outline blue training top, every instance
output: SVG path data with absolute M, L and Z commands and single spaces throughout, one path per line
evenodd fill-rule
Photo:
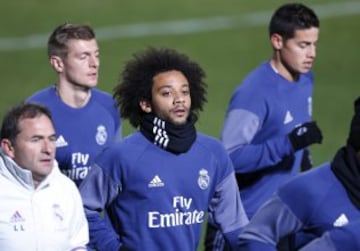
M 320 237 L 315 239 L 308 244 L 304 247 L 299 250 L 301 251 L 317 251 L 321 250 L 332 251 L 344 251 L 342 250 L 351 251 L 356 251 L 360 250 L 360 240 L 359 235 L 360 221 L 358 220 L 341 227 L 337 227 L 330 230 L 326 232 Z
M 52 86 L 39 91 L 27 99 L 28 102 L 38 102 L 48 107 L 51 112 L 57 136 L 56 145 L 56 159 L 62 172 L 74 181 L 79 186 L 80 182 L 85 178 L 89 171 L 90 165 L 94 158 L 102 149 L 121 137 L 121 127 L 120 114 L 116 107 L 115 101 L 109 94 L 94 88 L 91 91 L 91 96 L 88 102 L 84 107 L 78 108 L 72 108 L 63 102 L 56 92 L 55 86 Z
M 331 168 L 329 162 L 322 166 L 315 168 L 300 175 L 281 187 L 277 193 L 269 201 L 263 205 L 255 215 L 240 237 L 241 249 L 245 251 L 254 250 L 270 251 L 276 250 L 276 245 L 281 238 L 290 234 L 296 233 L 296 248 L 300 248 L 314 239 L 320 237 L 329 230 L 345 226 L 349 223 L 360 220 L 360 210 L 356 208 L 350 200 L 346 191 L 342 184 L 336 177 Z
M 106 149 L 96 160 L 87 178 L 80 187 L 80 192 L 82 196 L 90 230 L 90 242 L 95 245 L 98 250 L 119 250 L 120 245 L 130 250 L 172 250 L 195 251 L 201 238 L 202 227 L 207 210 L 211 214 L 231 245 L 235 247 L 237 243 L 237 238 L 242 226 L 248 223 L 240 198 L 232 164 L 224 148 L 219 140 L 198 133 L 195 141 L 188 152 L 180 154 L 175 154 L 164 150 L 153 144 L 139 132 L 135 132 L 122 141 Z M 109 227 L 100 213 L 105 209 L 114 228 Z
M 294 151 L 287 135 L 297 126 L 311 120 L 312 110 L 313 73 L 301 74 L 298 82 L 290 82 L 275 71 L 268 61 L 258 67 L 248 75 L 235 91 L 230 101 L 221 137 L 234 165 L 244 206 L 250 220 L 256 211 L 277 189 L 281 185 L 295 175 L 299 173 L 303 150 Z

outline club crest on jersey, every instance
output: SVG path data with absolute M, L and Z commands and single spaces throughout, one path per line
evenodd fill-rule
M 55 225 L 55 229 L 59 231 L 60 229 L 60 231 L 64 229 L 65 229 L 65 225 L 64 213 L 60 205 L 58 204 L 53 204 L 52 206 L 53 214 L 53 218 Z
M 62 222 L 64 219 L 64 214 L 59 204 L 53 204 L 52 209 L 53 207 L 53 213 L 54 219 L 56 219 L 58 221 Z
M 107 132 L 105 126 L 101 125 L 100 124 L 97 128 L 97 132 L 95 137 L 97 144 L 102 145 L 106 143 L 107 137 Z
M 208 171 L 204 169 L 201 169 L 199 172 L 198 184 L 200 188 L 204 190 L 208 188 L 209 187 L 210 179 L 209 174 L 208 176 Z

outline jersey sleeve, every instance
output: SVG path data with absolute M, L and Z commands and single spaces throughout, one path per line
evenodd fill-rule
M 222 141 L 226 148 L 233 162 L 236 173 L 247 173 L 252 172 L 273 166 L 282 161 L 284 157 L 293 153 L 293 149 L 287 135 L 283 135 L 276 137 L 269 138 L 260 143 L 254 143 L 253 140 L 255 136 L 262 128 L 262 119 L 256 113 L 243 109 L 233 109 L 228 112 L 225 120 L 222 132 Z
M 281 200 L 277 195 L 275 195 L 261 207 L 253 217 L 248 225 L 244 229 L 239 238 L 240 250 L 249 251 L 253 250 L 272 251 L 277 250 L 276 246 L 282 238 L 299 230 L 303 225 L 301 221 L 296 216 Z
M 336 227 L 326 232 L 319 238 L 315 239 L 300 250 L 301 251 L 310 251 L 325 250 L 329 251 L 352 250 L 360 250 L 360 242 L 359 237 L 360 221 L 355 221 L 348 224 L 342 227 Z
M 108 220 L 103 216 L 105 208 L 107 208 L 116 197 L 120 190 L 120 185 L 115 182 L 99 165 L 93 164 L 91 170 L 85 180 L 81 184 L 79 188 L 83 201 L 86 216 L 89 225 L 90 239 L 90 247 L 96 246 L 97 250 L 119 250 L 121 245 L 120 238 L 110 224 Z M 103 154 L 99 158 L 107 158 L 107 156 L 102 156 Z
M 221 170 L 231 170 L 230 172 L 226 171 L 228 174 L 225 178 L 218 183 L 215 189 L 214 195 L 211 200 L 209 207 L 210 218 L 213 224 L 215 224 L 222 232 L 225 238 L 230 245 L 235 248 L 237 244 L 237 239 L 243 227 L 248 223 L 248 219 L 244 210 L 240 196 L 236 180 L 231 161 L 223 149 L 223 155 L 224 157 L 221 163 Z

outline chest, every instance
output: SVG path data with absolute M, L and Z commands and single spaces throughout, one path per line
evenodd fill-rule
M 54 250 L 54 247 L 61 247 L 68 241 L 68 234 L 70 218 L 68 217 L 67 208 L 64 200 L 51 196 L 47 196 L 47 193 L 33 193 L 12 189 L 11 195 L 0 192 L 0 197 L 1 201 L 7 201 L 7 203 L 2 203 L 0 210 L 0 246 L 6 250 Z

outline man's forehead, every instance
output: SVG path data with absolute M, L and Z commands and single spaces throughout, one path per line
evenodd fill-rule
M 50 119 L 45 115 L 39 115 L 32 118 L 26 117 L 20 118 L 18 128 L 19 126 L 20 133 L 29 133 L 33 132 L 33 134 L 36 130 L 36 134 L 41 133 L 41 134 L 48 133 L 49 129 L 51 131 L 55 131 L 52 123 Z

